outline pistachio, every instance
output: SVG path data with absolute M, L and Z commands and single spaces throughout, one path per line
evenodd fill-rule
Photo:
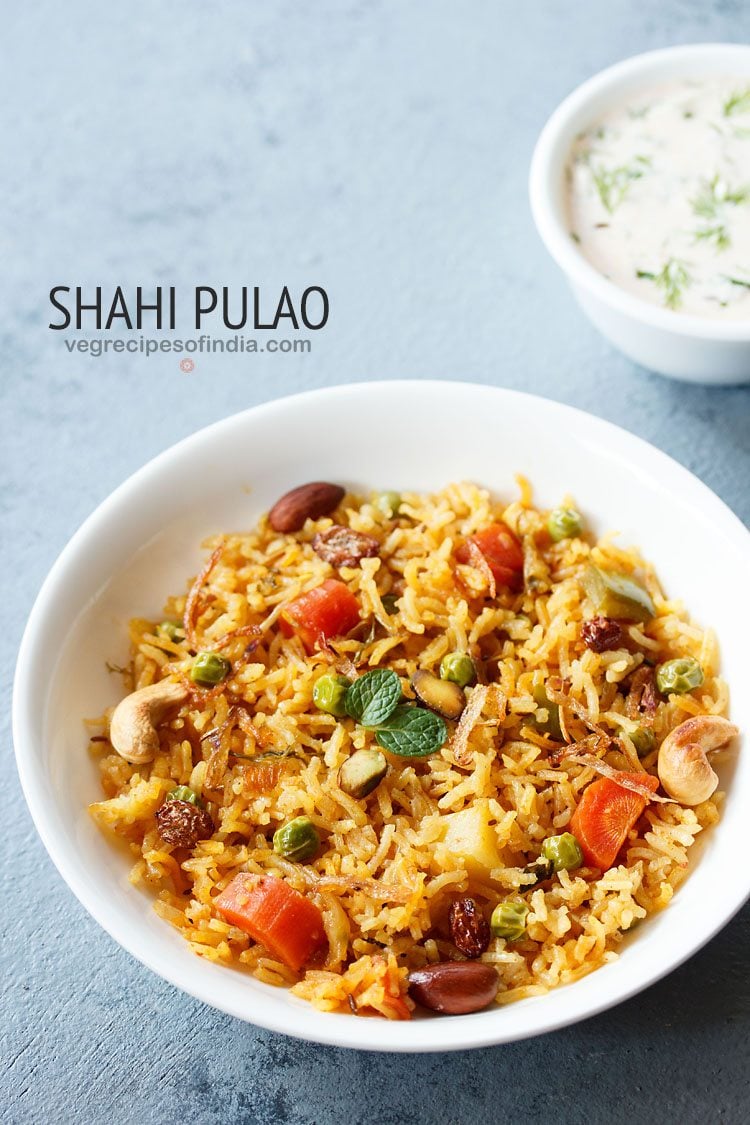
M 346 793 L 356 799 L 364 798 L 378 786 L 385 776 L 388 768 L 386 758 L 379 750 L 371 749 L 361 749 L 352 754 L 341 766 L 338 775 L 338 786 Z
M 466 704 L 465 694 L 461 687 L 453 681 L 441 679 L 433 674 L 425 670 L 418 670 L 411 676 L 411 685 L 417 697 L 426 707 L 444 717 L 453 720 L 457 720 L 463 711 Z
M 478 961 L 436 963 L 411 972 L 409 976 L 409 992 L 412 998 L 424 1007 L 447 1014 L 465 1014 L 481 1010 L 493 1001 L 498 991 L 499 981 L 497 973 L 493 966 Z
M 609 618 L 640 622 L 646 622 L 655 616 L 655 608 L 652 600 L 646 589 L 631 577 L 620 573 L 611 572 L 592 565 L 587 568 L 581 580 L 584 589 L 594 606 L 596 613 Z

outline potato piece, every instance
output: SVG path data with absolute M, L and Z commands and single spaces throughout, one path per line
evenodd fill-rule
M 500 866 L 501 861 L 498 849 L 495 828 L 489 824 L 490 814 L 486 803 L 478 803 L 471 807 L 446 817 L 446 827 L 444 841 L 447 850 L 453 855 L 464 860 L 467 872 L 470 876 L 481 879 L 486 879 L 491 869 Z

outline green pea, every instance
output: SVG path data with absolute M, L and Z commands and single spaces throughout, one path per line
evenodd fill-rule
M 296 862 L 303 862 L 312 858 L 320 848 L 320 838 L 317 830 L 308 816 L 299 816 L 281 827 L 275 833 L 273 839 L 274 852 L 283 858 Z
M 522 902 L 506 901 L 497 905 L 493 911 L 490 922 L 490 927 L 493 937 L 502 938 L 508 941 L 517 941 L 525 935 L 526 919 L 530 909 Z
M 552 862 L 555 873 L 564 870 L 574 870 L 583 865 L 584 858 L 581 847 L 576 837 L 571 832 L 547 838 L 542 844 L 541 854 Z
M 452 652 L 443 657 L 440 667 L 440 678 L 457 684 L 463 688 L 473 683 L 476 678 L 476 667 L 472 658 L 467 654 L 459 652 Z
M 346 715 L 345 699 L 347 691 L 351 684 L 350 680 L 342 675 L 329 673 L 320 677 L 316 682 L 313 688 L 313 701 L 316 707 L 320 710 L 340 718 Z
M 181 624 L 171 621 L 163 621 L 157 627 L 157 632 L 162 633 L 171 641 L 175 643 L 181 643 L 185 638 L 184 630 Z
M 228 677 L 231 672 L 231 665 L 228 660 L 216 653 L 203 651 L 197 654 L 192 665 L 190 676 L 194 683 L 212 686 L 219 684 Z
M 570 538 L 580 535 L 583 527 L 582 516 L 573 508 L 557 508 L 550 513 L 547 523 L 548 532 L 553 541 L 558 542 L 566 538 Z
M 383 491 L 373 494 L 372 501 L 373 505 L 379 509 L 383 514 L 389 518 L 393 518 L 398 514 L 401 504 L 401 495 L 395 491 Z
M 655 743 L 655 737 L 653 731 L 645 727 L 637 727 L 633 732 L 627 732 L 639 758 L 644 758 L 653 750 Z
M 199 805 L 197 794 L 191 788 L 181 785 L 170 791 L 167 795 L 166 800 L 171 801 L 175 800 L 189 803 L 193 805 Z
M 703 683 L 704 677 L 703 671 L 698 661 L 691 657 L 684 657 L 670 660 L 657 666 L 656 671 L 656 686 L 663 695 L 673 694 L 684 694 L 698 687 Z
M 386 594 L 381 598 L 381 602 L 386 613 L 390 616 L 397 612 L 397 608 L 398 596 L 394 594 Z

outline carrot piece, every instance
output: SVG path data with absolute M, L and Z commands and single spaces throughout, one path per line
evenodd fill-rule
M 214 901 L 214 905 L 227 921 L 241 929 L 295 971 L 299 971 L 326 942 L 322 913 L 310 900 L 292 888 L 280 878 L 240 873 Z
M 286 605 L 280 617 L 280 627 L 286 636 L 298 635 L 309 653 L 333 637 L 346 634 L 360 622 L 360 608 L 356 598 L 344 583 L 336 579 L 328 579 L 318 586 L 294 599 Z
M 456 557 L 459 562 L 472 564 L 472 552 L 468 544 L 472 543 L 481 551 L 497 583 L 515 589 L 519 589 L 522 582 L 524 561 L 522 544 L 516 535 L 504 524 L 493 523 L 475 533 L 457 548 Z
M 648 802 L 644 796 L 625 788 L 612 779 L 605 777 L 592 782 L 585 790 L 571 818 L 570 829 L 580 843 L 586 864 L 604 871 L 612 866 L 629 832 L 643 812 Z M 655 792 L 659 784 L 658 778 L 646 773 L 624 773 L 623 776 L 646 787 Z

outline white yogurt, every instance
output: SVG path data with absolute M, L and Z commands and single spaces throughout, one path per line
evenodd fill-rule
M 616 285 L 645 300 L 696 316 L 750 321 L 750 86 L 747 81 L 717 78 L 672 84 L 644 91 L 625 107 L 606 115 L 575 140 L 568 166 L 568 212 L 571 236 L 589 261 Z

